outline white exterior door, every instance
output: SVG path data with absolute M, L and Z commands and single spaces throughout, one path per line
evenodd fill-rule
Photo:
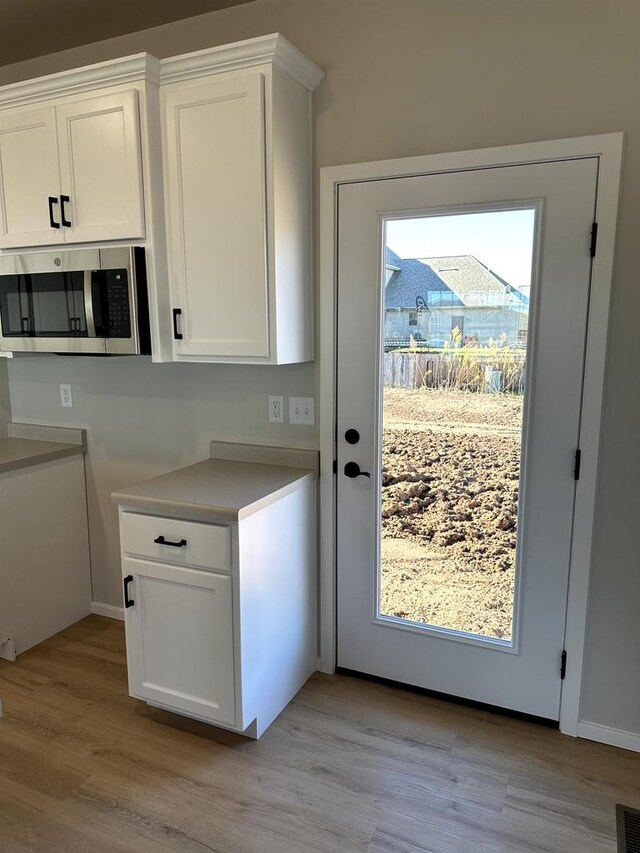
M 0 214 L 0 248 L 57 244 L 65 241 L 64 229 L 60 225 L 59 192 L 60 180 L 57 151 L 55 117 L 52 107 L 17 113 L 0 114 L 0 196 L 2 203 Z
M 572 160 L 344 184 L 338 195 L 337 508 L 338 597 L 338 667 L 555 720 L 560 716 L 561 670 L 575 485 L 574 464 L 578 445 L 585 335 L 591 270 L 590 236 L 595 207 L 598 159 Z M 528 213 L 532 223 L 532 273 L 529 297 L 482 264 L 465 280 L 464 272 L 481 253 L 435 252 L 427 244 L 411 270 L 392 310 L 384 311 L 388 290 L 405 260 L 389 255 L 388 234 L 401 222 L 514 211 Z M 514 528 L 510 560 L 515 568 L 511 629 L 507 632 L 462 627 L 453 620 L 414 616 L 414 601 L 403 607 L 388 605 L 388 548 L 409 545 L 394 581 L 394 595 L 415 582 L 423 564 L 431 574 L 421 593 L 428 599 L 437 584 L 446 586 L 449 566 L 437 563 L 434 541 L 442 550 L 456 542 L 459 565 L 474 577 L 466 552 L 484 554 L 484 570 L 495 571 L 496 585 L 505 582 L 498 560 L 491 557 L 493 540 L 507 527 Z M 412 414 L 395 415 L 395 436 L 411 430 L 423 464 L 397 466 L 391 457 L 401 458 L 404 438 L 382 445 L 389 397 L 382 375 L 385 330 L 405 311 L 408 328 L 424 330 L 406 342 L 407 361 L 424 366 L 418 390 L 405 392 L 412 407 L 426 407 L 430 424 L 415 424 Z M 442 438 L 443 427 L 427 393 L 434 388 L 448 404 L 461 396 L 468 410 L 494 392 L 503 409 L 525 405 L 521 431 L 501 426 L 497 415 L 485 416 L 466 458 L 450 459 L 450 442 Z M 474 315 L 512 311 L 515 299 L 519 312 L 526 303 L 529 322 L 515 322 L 509 347 L 474 332 Z M 497 502 L 508 479 L 515 480 L 510 494 L 517 503 L 484 527 L 478 513 L 488 490 Z M 492 481 L 503 462 L 492 461 L 491 446 L 508 432 L 517 445 L 519 474 L 505 464 L 501 483 Z M 524 344 L 528 358 L 513 386 L 505 386 L 505 353 L 511 364 L 521 364 Z M 483 544 L 458 542 L 460 518 L 473 525 Z M 440 530 L 420 524 L 432 506 L 444 506 Z M 393 491 L 382 520 L 382 492 L 404 478 L 409 484 L 405 494 Z M 437 482 L 442 461 L 449 463 L 448 488 Z M 423 293 L 411 288 L 414 274 L 425 281 Z M 395 538 L 388 539 L 387 514 L 395 519 Z M 468 475 L 468 458 L 476 465 L 474 476 Z M 481 365 L 469 380 L 469 365 Z M 513 239 L 505 227 L 504 242 Z M 453 500 L 455 488 L 464 496 Z
M 63 227 L 66 243 L 143 238 L 145 233 L 137 94 L 137 90 L 130 90 L 122 93 L 93 97 L 85 101 L 75 102 L 56 107 L 56 111 L 61 177 L 60 181 L 65 221 L 71 224 Z
M 130 693 L 134 696 L 179 710 L 187 714 L 231 726 L 236 723 L 232 599 L 232 578 L 211 572 L 126 558 L 124 563 L 126 598 L 134 603 L 125 607 L 125 619 Z
M 203 83 L 167 86 L 163 96 L 165 186 L 170 269 L 175 317 L 175 356 L 269 357 L 269 306 L 266 247 L 267 225 L 265 159 L 264 76 L 257 73 L 227 78 L 215 77 Z

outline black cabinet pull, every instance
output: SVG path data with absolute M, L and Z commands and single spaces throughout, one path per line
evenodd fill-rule
M 178 318 L 182 313 L 182 309 L 174 308 L 173 311 L 173 327 L 174 339 L 179 340 L 183 340 L 183 334 L 178 331 Z
M 49 212 L 50 226 L 55 229 L 59 229 L 61 227 L 59 223 L 55 221 L 54 216 L 54 211 L 53 209 L 54 205 L 58 204 L 58 198 L 49 196 L 48 199 L 48 206 Z
M 164 536 L 161 535 L 154 539 L 154 543 L 173 547 L 182 548 L 187 546 L 187 539 L 181 539 L 180 541 L 174 542 L 166 540 Z
M 347 477 L 351 478 L 355 478 L 361 476 L 371 478 L 371 474 L 367 472 L 361 470 L 359 464 L 352 461 L 345 464 L 344 469 L 344 473 Z
M 125 608 L 128 608 L 134 606 L 134 600 L 130 599 L 128 593 L 128 588 L 129 584 L 133 581 L 133 575 L 129 575 L 124 578 L 123 584 L 124 586 L 124 602 Z
M 65 203 L 70 202 L 70 197 L 66 195 L 60 195 L 61 218 L 61 222 L 64 227 L 71 227 L 72 224 L 70 220 L 66 219 L 65 210 Z

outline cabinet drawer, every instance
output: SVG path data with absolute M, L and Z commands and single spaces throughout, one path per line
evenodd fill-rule
M 222 526 L 140 514 L 125 511 L 121 513 L 120 529 L 122 549 L 125 554 L 147 557 L 161 562 L 230 571 L 231 567 L 231 545 L 230 528 Z

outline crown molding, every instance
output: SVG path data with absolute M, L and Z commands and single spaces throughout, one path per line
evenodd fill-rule
M 214 74 L 265 64 L 272 64 L 279 68 L 310 91 L 314 90 L 325 76 L 323 71 L 281 35 L 277 33 L 160 60 L 160 83 L 176 82 L 201 76 L 205 73 Z
M 0 107 L 9 105 L 18 106 L 40 101 L 46 98 L 76 94 L 99 87 L 113 86 L 145 80 L 158 85 L 160 77 L 160 61 L 148 53 L 140 53 L 134 55 L 98 63 L 0 87 Z

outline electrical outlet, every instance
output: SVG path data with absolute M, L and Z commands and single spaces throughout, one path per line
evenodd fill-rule
M 268 400 L 269 402 L 268 410 L 269 416 L 269 422 L 282 424 L 284 421 L 284 398 L 281 396 L 269 396 Z
M 72 389 L 71 384 L 60 384 L 60 401 L 62 407 L 73 407 Z
M 292 424 L 307 425 L 315 425 L 314 398 L 300 397 L 289 397 L 289 421 Z

